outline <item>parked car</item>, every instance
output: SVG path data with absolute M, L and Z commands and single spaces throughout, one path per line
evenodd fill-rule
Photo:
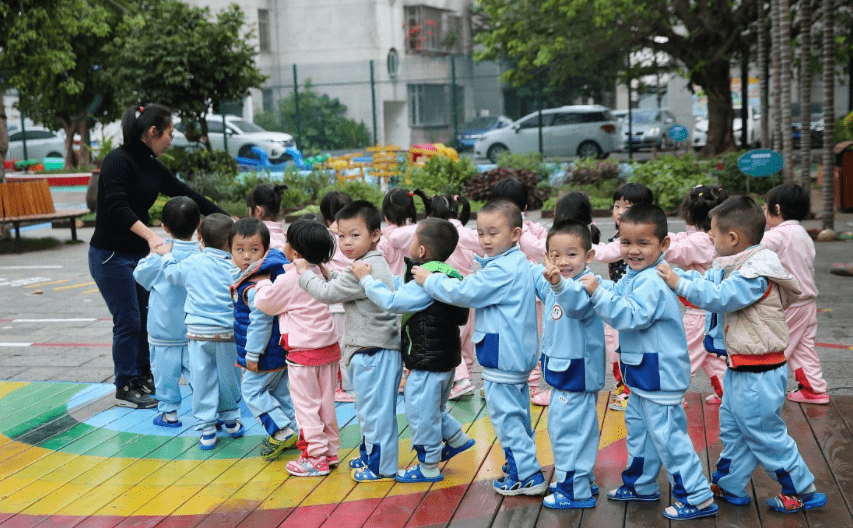
M 734 107 L 733 132 L 734 141 L 743 148 L 758 148 L 761 144 L 760 116 L 759 109 L 751 106 L 747 107 L 748 114 L 747 119 L 747 145 L 742 145 L 741 124 L 742 111 L 740 106 Z M 705 145 L 707 141 L 708 121 L 707 117 L 697 117 L 693 133 L 692 145 L 696 151 L 701 150 Z
M 483 136 L 487 132 L 505 127 L 512 124 L 512 120 L 504 116 L 500 115 L 498 116 L 479 116 L 467 122 L 463 127 L 459 129 L 456 144 L 456 149 L 461 152 L 468 150 L 473 150 L 476 140 Z
M 612 152 L 618 150 L 618 143 L 617 139 L 618 125 L 609 108 L 599 105 L 575 105 L 542 110 L 542 138 L 544 155 L 549 157 L 570 156 L 605 158 Z M 508 151 L 512 153 L 529 153 L 538 151 L 539 123 L 539 112 L 534 112 L 505 127 L 488 132 L 476 141 L 474 148 L 476 157 L 487 158 L 495 164 L 501 153 Z
M 660 149 L 673 147 L 674 142 L 669 135 L 670 128 L 676 124 L 676 117 L 668 110 L 660 110 L 654 109 L 648 110 L 639 109 L 631 111 L 630 131 L 626 116 L 621 128 L 623 149 L 627 151 L 629 142 L 634 149 L 649 148 L 656 148 Z
M 272 164 L 280 164 L 297 159 L 301 162 L 302 155 L 297 148 L 292 135 L 284 133 L 268 131 L 240 117 L 230 115 L 225 117 L 225 128 L 221 116 L 211 116 L 207 118 L 208 134 L 212 148 L 221 150 L 225 150 L 225 135 L 227 134 L 227 150 L 232 157 L 241 158 L 260 161 L 258 154 L 252 151 L 253 147 L 260 147 Z M 182 133 L 173 139 L 172 146 L 179 148 L 198 148 L 199 142 L 193 134 L 187 137 L 188 131 L 192 132 L 187 123 L 178 118 L 174 118 L 175 128 Z
M 823 118 L 824 109 L 822 103 L 818 102 L 812 102 L 810 109 L 809 123 L 811 134 L 811 146 L 817 148 L 822 146 L 823 133 L 824 129 Z M 799 148 L 802 135 L 802 123 L 800 103 L 796 102 L 792 104 L 792 133 L 794 148 Z
M 65 144 L 64 135 L 39 126 L 28 126 L 22 131 L 19 126 L 9 127 L 9 147 L 6 157 L 7 159 L 20 161 L 26 159 L 35 160 L 41 160 L 47 157 L 54 158 L 64 158 Z M 25 159 L 23 150 L 23 140 L 26 136 L 27 155 Z

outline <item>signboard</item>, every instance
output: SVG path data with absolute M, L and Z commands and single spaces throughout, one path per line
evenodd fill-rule
M 681 125 L 676 124 L 676 125 L 671 126 L 668 133 L 669 137 L 675 141 L 684 141 L 688 139 L 689 133 L 688 129 Z
M 783 167 L 783 158 L 779 153 L 769 149 L 758 149 L 747 152 L 738 159 L 738 167 L 740 171 L 749 176 L 756 177 L 767 177 L 781 171 Z

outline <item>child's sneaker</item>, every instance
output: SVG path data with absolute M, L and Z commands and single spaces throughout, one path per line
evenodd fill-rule
M 339 459 L 337 455 L 328 455 L 330 456 L 326 456 L 326 460 L 329 467 L 333 468 L 339 465 Z
M 730 493 L 722 488 L 717 483 L 711 483 L 711 490 L 714 496 L 714 497 L 722 499 L 731 504 L 740 506 L 743 505 L 748 505 L 750 502 L 750 497 L 746 496 L 738 496 Z
M 444 447 L 442 449 L 440 461 L 443 462 L 447 461 L 459 454 L 474 446 L 476 442 L 474 439 L 469 439 L 466 443 L 458 447 L 452 447 L 449 443 L 445 443 Z
M 290 461 L 286 465 L 286 469 L 291 475 L 299 477 L 310 477 L 327 475 L 331 472 L 325 456 L 315 457 L 305 456 L 304 453 L 299 459 Z
M 390 476 L 384 476 L 375 474 L 367 467 L 363 467 L 359 469 L 353 469 L 350 476 L 357 482 L 371 482 L 396 481 L 396 475 Z
M 596 499 L 593 497 L 581 500 L 576 500 L 565 495 L 559 491 L 554 491 L 543 499 L 543 505 L 548 508 L 555 509 L 574 509 L 593 508 L 596 504 Z
M 686 504 L 680 502 L 676 502 L 662 512 L 663 516 L 669 519 L 676 520 L 687 520 L 715 516 L 718 511 L 718 507 L 713 501 L 709 499 L 710 505 L 703 508 Z
M 355 395 L 340 388 L 335 390 L 335 394 L 334 398 L 335 402 L 344 403 L 353 403 L 356 399 Z
M 261 445 L 260 454 L 262 458 L 269 461 L 274 459 L 281 455 L 286 450 L 295 446 L 296 445 L 297 437 L 296 433 L 291 432 L 285 439 L 280 440 L 271 435 L 265 438 Z
M 800 403 L 819 404 L 824 405 L 829 403 L 829 395 L 826 393 L 816 393 L 802 386 L 788 393 L 787 398 L 791 401 Z
M 238 438 L 244 436 L 245 430 L 241 421 L 238 419 L 233 422 L 224 422 L 224 428 L 227 434 L 228 434 L 233 438 Z
M 550 404 L 551 394 L 551 390 L 544 391 L 540 391 L 531 397 L 531 401 L 534 405 L 541 406 L 547 406 Z
M 508 476 L 497 479 L 493 482 L 493 488 L 495 492 L 504 496 L 529 495 L 541 495 L 547 490 L 548 484 L 545 480 L 541 471 L 538 471 L 523 481 L 513 480 Z
M 624 384 L 620 382 L 615 390 L 613 391 L 609 408 L 616 411 L 624 411 L 627 407 L 630 392 Z
M 644 495 L 638 494 L 624 485 L 620 485 L 619 487 L 607 493 L 607 498 L 611 500 L 624 501 L 637 501 L 646 502 L 659 500 L 661 496 L 659 492 L 656 492 L 652 494 Z
M 177 428 L 182 427 L 182 422 L 176 418 L 173 420 L 169 420 L 167 415 L 172 413 L 159 413 L 152 421 L 152 423 L 157 426 L 169 428 Z
M 473 384 L 470 380 L 466 379 L 462 379 L 455 382 L 449 394 L 449 400 L 455 400 L 463 396 L 469 395 L 473 395 L 475 389 Z
M 825 494 L 818 492 L 804 493 L 798 495 L 786 495 L 781 493 L 777 496 L 766 500 L 767 504 L 772 510 L 783 513 L 794 513 L 803 510 L 808 510 L 821 507 L 827 503 L 827 499 Z
M 360 457 L 354 457 L 349 460 L 348 465 L 351 470 L 361 469 L 366 467 L 365 461 Z
M 201 450 L 209 450 L 213 449 L 216 445 L 217 441 L 216 433 L 209 433 L 201 436 L 199 442 L 199 446 Z
M 395 476 L 397 482 L 406 483 L 428 483 L 441 481 L 445 478 L 440 472 L 435 476 L 430 476 L 424 475 L 420 464 L 407 468 L 398 470 L 396 477 Z
M 708 404 L 713 405 L 717 405 L 721 404 L 721 399 L 716 393 L 712 393 L 705 398 L 705 403 Z

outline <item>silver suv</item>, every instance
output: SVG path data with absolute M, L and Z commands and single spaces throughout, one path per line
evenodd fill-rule
M 264 152 L 271 163 L 278 164 L 297 159 L 297 150 L 293 136 L 285 133 L 268 131 L 240 117 L 228 115 L 225 119 L 224 128 L 222 116 L 211 116 L 207 117 L 208 135 L 213 149 L 225 150 L 225 130 L 227 134 L 227 150 L 232 157 L 258 160 L 258 152 L 253 152 L 253 147 L 258 147 Z M 192 141 L 187 138 L 176 134 L 172 146 L 179 148 L 193 148 L 198 146 L 198 141 Z M 174 127 L 185 135 L 188 129 L 186 122 L 182 122 L 179 118 L 174 118 Z M 299 163 L 301 163 L 301 153 L 298 153 Z

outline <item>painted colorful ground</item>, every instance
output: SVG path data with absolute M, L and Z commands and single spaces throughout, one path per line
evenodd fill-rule
M 491 491 L 491 480 L 499 474 L 504 455 L 495 441 L 482 399 L 476 396 L 452 403 L 452 412 L 477 442 L 476 447 L 456 457 L 443 468 L 445 481 L 431 485 L 389 483 L 355 484 L 342 467 L 325 478 L 294 478 L 285 471 L 285 461 L 298 456 L 294 450 L 278 461 L 266 463 L 257 454 L 264 431 L 246 415 L 247 435 L 236 440 L 222 435 L 216 450 L 200 452 L 188 407 L 181 410 L 184 427 L 168 431 L 150 424 L 155 412 L 114 407 L 113 385 L 42 382 L 0 382 L 0 527 L 105 527 L 278 526 L 388 527 L 419 526 L 669 526 L 659 512 L 668 502 L 631 504 L 601 500 L 596 508 L 583 511 L 554 511 L 541 508 L 541 498 L 504 498 Z M 779 487 L 760 471 L 754 475 L 751 506 L 737 508 L 723 503 L 718 518 L 694 522 L 693 526 L 853 526 L 853 397 L 835 397 L 829 406 L 786 405 L 785 416 L 818 485 L 829 497 L 828 508 L 791 516 L 778 515 L 765 507 L 764 498 L 777 494 Z M 596 477 L 603 490 L 616 486 L 626 460 L 623 414 L 606 408 L 607 393 L 602 393 L 598 406 L 602 429 Z M 719 454 L 717 407 L 704 404 L 700 393 L 688 393 L 688 430 L 706 470 Z M 337 407 L 343 445 L 341 460 L 346 461 L 358 444 L 359 433 L 351 403 Z M 533 407 L 539 457 L 550 477 L 553 462 L 547 431 L 547 409 Z M 399 409 L 401 467 L 414 460 L 401 401 Z M 664 493 L 670 489 L 663 475 L 660 480 Z

